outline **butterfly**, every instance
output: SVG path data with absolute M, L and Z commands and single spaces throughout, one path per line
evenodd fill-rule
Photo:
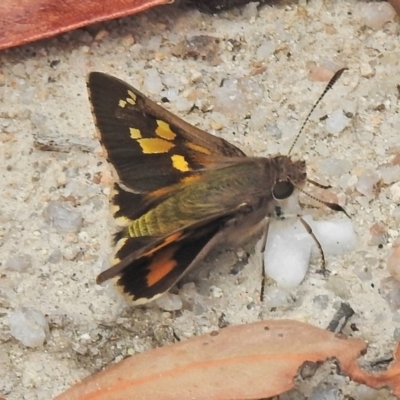
M 305 161 L 295 159 L 288 155 L 277 155 L 269 157 L 247 157 L 242 150 L 225 140 L 210 134 L 191 125 L 157 104 L 133 87 L 118 78 L 99 72 L 91 72 L 88 76 L 87 85 L 93 115 L 99 139 L 105 151 L 107 159 L 114 170 L 115 180 L 111 195 L 111 209 L 117 228 L 114 238 L 115 254 L 110 267 L 97 277 L 97 284 L 113 278 L 117 289 L 132 303 L 138 305 L 153 301 L 169 290 L 219 244 L 243 242 L 256 231 L 268 231 L 268 222 L 271 218 L 285 219 L 289 201 L 303 189 L 308 180 Z M 342 73 L 344 69 L 336 73 L 308 116 Z M 331 208 L 342 211 L 341 206 L 325 203 Z

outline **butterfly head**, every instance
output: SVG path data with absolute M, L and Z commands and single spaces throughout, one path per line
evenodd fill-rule
M 277 174 L 272 189 L 272 195 L 275 200 L 284 200 L 292 195 L 296 188 L 303 188 L 307 178 L 306 168 L 306 164 L 304 160 L 294 160 L 290 157 L 286 156 L 278 156 L 274 158 Z
M 303 188 L 307 180 L 306 165 L 305 160 L 294 160 L 288 156 L 280 155 L 273 158 L 274 170 L 277 171 L 271 191 L 273 199 L 273 207 L 272 216 L 278 219 L 284 219 L 289 215 L 282 211 L 291 209 L 293 210 L 288 214 L 297 213 L 293 208 L 294 205 L 298 205 L 297 195 L 294 195 L 297 190 Z

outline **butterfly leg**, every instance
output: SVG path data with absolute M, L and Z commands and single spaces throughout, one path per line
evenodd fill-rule
M 264 300 L 265 284 L 266 280 L 265 269 L 265 259 L 264 254 L 266 246 L 268 235 L 270 223 L 270 219 L 268 218 L 265 226 L 263 232 L 261 250 L 262 264 L 261 262 L 262 267 L 261 276 L 260 300 L 262 303 Z
M 311 226 L 300 216 L 299 215 L 299 220 L 302 224 L 306 230 L 308 234 L 312 237 L 314 241 L 317 246 L 321 256 L 322 264 L 322 268 L 318 272 L 322 273 L 324 276 L 328 276 L 329 272 L 326 268 L 326 264 L 325 255 L 324 253 L 321 245 L 317 238 L 313 232 Z

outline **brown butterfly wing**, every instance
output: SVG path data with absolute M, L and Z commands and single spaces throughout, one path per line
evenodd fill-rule
M 130 228 L 134 226 L 159 223 L 151 211 L 168 198 L 173 198 L 186 184 L 204 180 L 203 171 L 216 165 L 223 158 L 245 157 L 243 152 L 229 143 L 192 126 L 151 101 L 138 91 L 121 80 L 102 73 L 94 72 L 88 76 L 88 89 L 94 117 L 100 140 L 107 154 L 108 160 L 116 170 L 117 178 L 112 196 L 112 210 L 120 229 L 115 236 L 116 253 L 111 268 L 101 274 L 98 278 L 98 283 L 115 277 L 117 288 L 136 304 L 145 303 L 165 292 L 193 265 L 201 259 L 208 248 L 214 244 L 223 225 L 227 219 L 231 218 L 235 210 L 214 213 L 200 221 L 193 221 L 176 229 L 168 224 L 168 218 L 164 215 L 161 231 L 153 235 L 143 232 Z
M 137 193 L 149 192 L 178 183 L 186 177 L 192 175 L 194 171 L 205 168 L 220 157 L 241 157 L 245 155 L 242 151 L 228 142 L 207 133 L 189 124 L 155 103 L 131 86 L 121 80 L 106 74 L 98 72 L 91 72 L 88 78 L 88 89 L 94 117 L 100 140 L 107 153 L 107 158 L 114 167 L 117 173 L 121 184 L 127 188 Z

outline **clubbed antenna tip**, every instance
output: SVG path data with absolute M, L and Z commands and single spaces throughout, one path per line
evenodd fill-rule
M 341 76 L 344 71 L 348 69 L 349 68 L 342 68 L 336 72 L 328 83 L 324 90 L 309 112 L 302 125 L 291 146 L 289 150 L 288 155 L 290 155 L 300 136 L 311 115 L 315 109 L 324 97 L 326 94 L 333 86 Z

